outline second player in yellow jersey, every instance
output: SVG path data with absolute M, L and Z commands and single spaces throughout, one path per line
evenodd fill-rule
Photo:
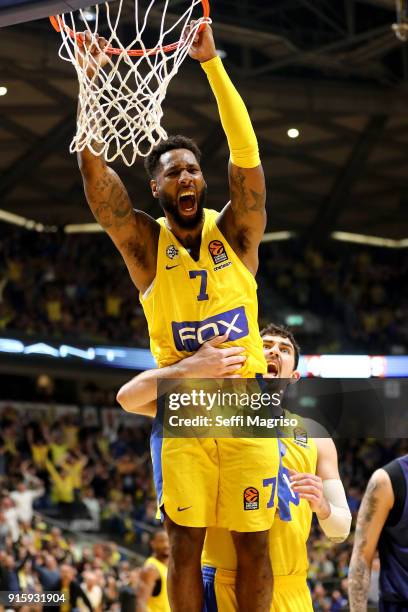
M 271 612 L 305 612 L 313 610 L 309 589 L 306 581 L 308 564 L 306 546 L 311 524 L 312 512 L 308 502 L 291 491 L 288 469 L 315 474 L 316 469 L 317 453 L 315 441 L 311 440 L 304 444 L 292 437 L 280 441 L 281 459 L 277 489 L 278 493 L 277 500 L 278 512 L 269 535 L 269 545 L 274 577 L 274 591 Z M 210 528 L 207 532 L 203 553 L 203 574 L 206 596 L 206 611 L 234 612 L 238 609 L 235 594 L 235 577 L 237 562 L 235 551 L 230 534 L 226 530 Z
M 351 519 L 344 490 L 338 472 L 337 454 L 333 441 L 327 437 L 327 432 L 316 424 L 297 417 L 297 427 L 280 429 L 280 443 L 281 461 L 278 477 L 271 477 L 263 481 L 262 485 L 269 499 L 268 504 L 274 508 L 278 507 L 278 516 L 268 534 L 268 552 L 273 564 L 275 585 L 272 612 L 305 612 L 312 609 L 309 591 L 306 582 L 307 562 L 306 541 L 309 533 L 312 511 L 316 514 L 320 527 L 328 538 L 334 542 L 344 541 L 349 531 Z M 206 593 L 206 612 L 230 612 L 240 609 L 253 609 L 238 603 L 237 591 L 245 578 L 245 573 L 240 579 L 237 573 L 238 561 L 230 532 L 225 529 L 209 528 L 207 532 L 207 538 L 203 558 L 203 574 Z M 299 358 L 299 349 L 293 336 L 287 329 L 271 324 L 261 332 L 268 368 L 268 377 L 297 380 L 299 376 L 297 369 Z M 139 375 L 126 385 L 126 404 L 133 411 L 140 400 L 140 413 L 154 416 L 157 406 L 145 403 L 155 396 L 155 384 L 160 376 L 160 370 L 153 370 Z M 215 362 L 222 360 L 222 349 L 216 349 L 209 341 L 194 356 L 186 359 L 175 367 L 164 368 L 163 372 L 169 379 L 184 362 L 187 376 L 197 370 L 197 365 L 206 363 L 216 377 Z M 307 428 L 312 425 L 314 431 L 323 437 L 314 440 L 308 439 Z M 230 512 L 234 516 L 235 507 L 231 505 Z M 293 417 L 297 415 L 285 414 L 282 416 Z M 208 354 L 212 365 L 208 365 Z M 224 483 L 220 482 L 220 492 Z

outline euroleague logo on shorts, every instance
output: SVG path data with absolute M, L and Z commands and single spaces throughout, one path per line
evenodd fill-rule
M 244 510 L 259 510 L 259 491 L 254 487 L 248 487 L 243 491 Z
M 218 264 L 228 260 L 228 256 L 226 252 L 225 248 L 222 242 L 218 240 L 213 240 L 209 243 L 208 248 L 214 263 Z

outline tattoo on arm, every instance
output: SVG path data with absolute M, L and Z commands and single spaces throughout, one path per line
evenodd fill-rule
M 261 212 L 265 207 L 265 202 L 266 192 L 264 188 L 260 193 L 246 186 L 246 176 L 244 170 L 238 167 L 234 167 L 231 171 L 231 196 L 234 208 L 235 211 L 240 215 L 244 215 L 250 212 Z
M 116 173 L 111 168 L 98 166 L 89 172 L 82 172 L 87 200 L 90 208 L 96 220 L 107 232 L 122 256 L 134 283 L 137 288 L 144 291 L 151 283 L 155 275 L 157 254 L 157 248 L 160 232 L 160 225 L 151 218 L 148 214 L 134 210 L 126 190 Z
M 351 612 L 366 612 L 367 608 L 367 602 L 370 583 L 370 569 L 365 559 L 359 556 L 351 565 L 348 578 L 349 586 L 349 600 Z
M 123 186 L 115 182 L 110 176 L 104 176 L 97 181 L 93 195 L 98 204 L 94 211 L 95 216 L 97 220 L 102 226 L 105 229 L 113 228 L 118 229 L 129 223 L 133 217 L 133 211 L 127 194 Z M 98 194 L 102 195 L 102 199 L 98 199 Z
M 363 553 L 367 543 L 367 526 L 371 522 L 378 507 L 379 498 L 377 495 L 382 484 L 370 480 L 358 515 L 355 536 L 355 541 L 348 579 L 349 581 L 349 592 L 350 608 L 351 612 L 365 612 L 367 608 L 368 591 L 370 586 L 371 566 L 367 561 Z

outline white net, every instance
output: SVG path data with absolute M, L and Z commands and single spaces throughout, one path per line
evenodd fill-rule
M 89 9 L 63 15 L 58 18 L 62 39 L 59 56 L 75 66 L 79 82 L 79 107 L 76 133 L 70 145 L 70 152 L 82 151 L 87 146 L 95 155 L 103 155 L 108 163 L 120 157 L 126 165 L 131 166 L 138 156 L 146 156 L 159 141 L 168 137 L 161 123 L 163 115 L 162 105 L 171 79 L 176 75 L 192 44 L 195 35 L 203 23 L 210 22 L 209 18 L 194 16 L 193 11 L 202 7 L 202 0 L 190 0 L 186 9 L 181 16 L 175 17 L 169 10 L 170 0 L 165 0 L 158 9 L 153 0 L 141 11 L 140 0 L 132 0 L 133 7 L 131 40 L 124 45 L 117 30 L 123 30 L 129 21 L 129 2 L 121 0 L 94 6 L 93 22 L 89 22 Z M 92 43 L 99 49 L 97 34 L 103 35 L 109 41 L 103 59 L 104 66 L 97 65 L 89 77 L 89 66 L 95 65 Z M 152 37 L 152 22 L 159 29 L 158 38 L 149 48 L 143 42 Z M 78 32 L 87 32 L 88 42 L 84 47 L 78 39 Z M 186 36 L 186 29 L 193 18 L 197 20 Z M 136 51 L 140 56 L 128 55 Z M 176 0 L 175 5 L 181 5 L 180 1 Z
M 398 22 L 392 25 L 393 29 L 395 32 L 397 37 L 403 42 L 408 42 L 408 0 L 396 0 L 397 18 Z

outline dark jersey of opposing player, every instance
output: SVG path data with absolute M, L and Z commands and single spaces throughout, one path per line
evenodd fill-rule
M 398 610 L 408 610 L 408 483 L 408 454 L 393 461 L 384 467 L 390 477 L 394 493 L 395 501 L 381 534 L 378 546 L 381 566 L 380 577 L 380 609 L 389 611 Z

